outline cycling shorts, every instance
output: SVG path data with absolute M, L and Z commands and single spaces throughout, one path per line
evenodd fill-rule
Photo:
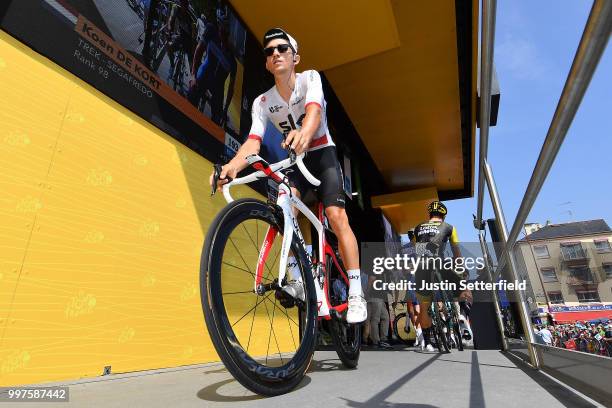
M 324 148 L 308 152 L 303 160 L 306 167 L 315 177 L 321 181 L 321 184 L 316 188 L 306 180 L 296 165 L 291 170 L 287 175 L 291 186 L 295 187 L 300 193 L 301 198 L 303 202 L 308 203 L 311 198 L 309 193 L 313 190 L 317 197 L 323 204 L 325 208 L 332 206 L 345 208 L 345 193 L 343 187 L 343 177 L 341 168 L 336 154 L 336 150 L 334 146 L 329 146 Z
M 417 296 L 419 303 L 426 301 L 431 301 L 433 294 L 432 290 L 422 289 L 424 282 L 429 283 L 433 282 L 433 277 L 434 269 L 418 268 L 415 273 L 415 284 Z M 439 271 L 442 282 L 448 281 L 450 283 L 455 283 L 457 290 L 447 292 L 454 298 L 458 297 L 461 292 L 459 288 L 460 282 L 462 281 L 462 277 L 451 270 L 445 269 L 444 268 Z M 443 300 L 439 293 L 436 293 L 436 300 Z

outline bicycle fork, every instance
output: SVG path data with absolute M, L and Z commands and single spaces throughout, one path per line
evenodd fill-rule
M 289 263 L 289 253 L 294 234 L 296 235 L 302 247 L 306 249 L 306 244 L 297 223 L 297 218 L 293 216 L 291 202 L 290 198 L 291 194 L 289 187 L 284 184 L 280 184 L 279 189 L 277 203 L 282 209 L 284 219 L 283 240 L 280 254 L 278 280 L 275 289 L 282 289 L 282 284 L 288 269 L 290 280 L 293 280 L 302 282 L 302 278 L 296 263 L 297 261 Z M 262 285 L 263 274 L 265 263 L 273 243 L 279 232 L 275 227 L 271 226 L 267 230 L 265 239 L 260 250 L 257 266 L 254 291 L 259 294 L 267 289 L 271 289 L 270 284 L 266 285 Z M 329 317 L 329 306 L 323 288 L 323 282 L 322 269 L 311 264 L 317 297 L 318 317 Z M 310 256 L 308 256 L 308 262 L 310 262 Z

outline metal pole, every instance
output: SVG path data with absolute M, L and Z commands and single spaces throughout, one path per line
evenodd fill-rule
M 497 319 L 498 327 L 500 334 L 502 342 L 502 351 L 508 351 L 508 345 L 506 337 L 504 331 L 504 327 L 498 292 L 496 290 L 492 290 L 494 306 Z M 494 282 L 492 275 L 492 264 L 483 234 L 479 233 L 479 237 L 481 248 L 485 262 L 485 266 L 487 270 L 487 274 L 490 282 Z
M 509 249 L 512 249 L 537 197 L 562 144 L 590 82 L 612 32 L 612 1 L 604 0 L 596 0 L 593 5 L 571 68 L 541 151 L 514 223 L 508 238 Z
M 485 165 L 483 169 L 496 219 L 500 228 L 502 244 L 507 251 L 508 245 L 508 234 L 505 217 L 501 206 L 499 197 L 491 168 L 485 159 Z M 528 347 L 532 365 L 537 368 L 539 367 L 538 357 L 536 351 L 531 343 L 535 343 L 535 339 L 534 334 L 531 328 L 530 318 L 524 293 L 519 289 L 518 293 L 520 301 L 519 305 L 521 321 L 528 341 Z M 516 264 L 513 253 L 509 251 L 510 267 L 509 269 L 513 280 L 519 281 Z M 502 271 L 498 265 L 498 271 Z
M 612 1 L 596 0 L 593 5 L 571 68 L 546 137 L 511 231 L 508 237 L 508 243 L 498 264 L 498 271 L 504 267 L 508 257 L 514 248 L 515 243 L 554 161 L 571 123 L 586 91 L 612 32 Z
M 480 124 L 479 170 L 478 189 L 476 228 L 480 229 L 482 224 L 482 211 L 484 195 L 484 178 L 482 174 L 482 169 L 487 156 L 490 118 L 491 87 L 493 62 L 495 31 L 496 5 L 496 0 L 482 0 L 482 6 L 480 72 L 480 108 L 479 112 Z

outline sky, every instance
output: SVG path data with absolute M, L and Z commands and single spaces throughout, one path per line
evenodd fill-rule
M 501 95 L 497 126 L 490 128 L 488 160 L 492 168 L 509 230 L 513 224 L 548 130 L 585 26 L 592 5 L 591 1 L 541 0 L 536 2 L 523 0 L 499 0 L 497 4 L 494 63 L 499 79 Z M 548 220 L 554 223 L 588 220 L 602 218 L 612 227 L 612 72 L 612 47 L 609 42 L 549 175 L 526 221 L 544 223 Z M 447 221 L 455 226 L 462 242 L 478 242 L 478 236 L 472 222 L 477 203 L 478 173 L 475 174 L 473 198 L 445 202 L 449 211 Z M 494 218 L 494 213 L 490 203 L 489 194 L 485 189 L 483 219 Z M 479 149 L 478 144 L 475 151 L 477 161 Z M 477 129 L 476 138 L 478 143 L 480 133 Z

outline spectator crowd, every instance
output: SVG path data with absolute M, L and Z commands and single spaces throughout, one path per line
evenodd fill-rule
M 612 319 L 597 322 L 577 321 L 573 323 L 552 325 L 538 325 L 534 328 L 537 342 L 546 345 L 610 357 L 612 357 Z

